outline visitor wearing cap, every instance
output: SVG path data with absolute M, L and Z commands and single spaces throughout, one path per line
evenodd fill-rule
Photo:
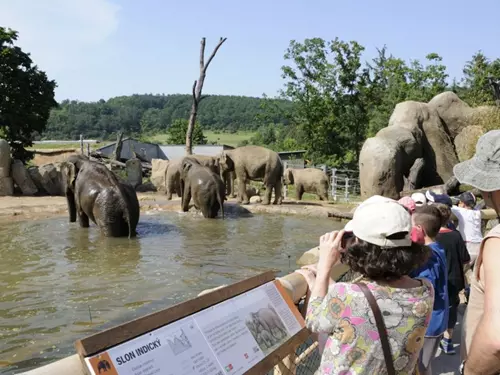
M 424 194 L 422 193 L 413 193 L 411 197 L 417 206 L 421 206 L 427 204 L 427 200 Z
M 464 361 L 459 371 L 464 374 L 500 374 L 500 229 L 500 225 L 496 225 L 482 240 L 479 250 L 471 279 L 471 292 L 463 327 L 462 338 L 466 341 L 460 346 L 464 349 L 462 353 Z M 482 135 L 477 142 L 475 155 L 471 159 L 455 165 L 454 174 L 460 183 L 472 186 L 480 190 L 487 206 L 493 208 L 500 216 L 500 130 L 493 130 Z
M 438 234 L 441 226 L 442 218 L 439 209 L 434 205 L 426 205 L 417 208 L 412 216 L 413 233 L 413 240 L 419 242 L 423 241 L 426 246 L 430 248 L 432 252 L 430 257 L 427 262 L 413 271 L 410 275 L 417 278 L 425 278 L 431 281 L 433 285 L 435 293 L 431 319 L 428 327 L 425 333 L 424 345 L 419 360 L 419 373 L 423 375 L 432 375 L 431 363 L 434 358 L 443 335 L 447 328 L 449 314 L 448 279 L 447 263 L 445 249 L 435 240 Z
M 417 206 L 416 205 L 415 201 L 410 197 L 407 196 L 402 198 L 397 202 L 400 204 L 408 210 L 411 215 L 415 210 Z
M 306 325 L 312 332 L 327 334 L 327 339 L 318 373 L 337 373 L 350 371 L 358 375 L 383 373 L 387 371 L 377 326 L 368 301 L 358 285 L 346 282 L 338 282 L 329 286 L 331 269 L 337 262 L 341 262 L 362 275 L 362 283 L 366 284 L 381 310 L 390 344 L 394 368 L 397 373 L 414 374 L 430 316 L 434 299 L 434 291 L 431 283 L 425 279 L 414 279 L 409 276 L 414 267 L 425 263 L 430 255 L 428 248 L 412 242 L 410 237 L 411 219 L 409 212 L 396 201 L 378 196 L 366 201 L 355 210 L 353 217 L 344 230 L 327 233 L 320 238 L 319 260 L 316 274 L 311 270 L 297 270 L 307 279 L 310 295 L 306 316 Z M 352 231 L 354 238 L 350 246 L 342 247 L 342 238 L 347 231 Z
M 449 195 L 445 194 L 439 194 L 435 193 L 430 190 L 426 191 L 425 196 L 429 199 L 427 200 L 428 204 L 441 204 L 445 205 L 449 207 L 453 207 L 453 201 L 451 197 Z M 451 220 L 449 220 L 447 224 L 447 227 L 452 230 L 456 230 L 457 229 Z
M 459 202 L 458 206 L 453 206 L 452 211 L 458 221 L 458 229 L 466 243 L 471 259 L 470 268 L 473 266 L 479 253 L 480 245 L 483 239 L 482 230 L 481 210 L 475 210 L 476 200 L 475 196 L 469 192 L 465 192 L 458 196 Z

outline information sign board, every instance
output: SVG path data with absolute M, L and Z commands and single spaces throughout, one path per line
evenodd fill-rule
M 90 375 L 151 375 L 155 374 L 176 375 L 242 375 L 305 328 L 305 322 L 279 281 L 273 280 L 229 298 L 134 338 L 88 356 L 82 358 Z M 213 294 L 222 293 L 230 286 L 213 292 Z

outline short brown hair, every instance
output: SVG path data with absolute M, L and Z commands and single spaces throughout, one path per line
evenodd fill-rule
M 443 227 L 447 225 L 450 219 L 451 215 L 451 210 L 449 206 L 445 204 L 434 204 L 435 207 L 437 207 L 440 213 L 442 221 L 441 222 L 441 227 Z
M 414 224 L 422 226 L 426 233 L 429 238 L 435 238 L 439 232 L 441 227 L 442 219 L 439 209 L 434 205 L 426 205 L 417 207 L 413 215 Z

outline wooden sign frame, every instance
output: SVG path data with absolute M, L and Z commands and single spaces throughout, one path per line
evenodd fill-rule
M 250 278 L 216 290 L 206 294 L 147 315 L 97 333 L 76 341 L 75 348 L 80 357 L 86 373 L 90 374 L 84 358 L 89 357 L 148 333 L 217 304 L 249 291 L 276 279 L 275 271 L 269 271 Z M 293 350 L 307 339 L 311 333 L 304 327 L 298 332 L 246 372 L 246 374 L 255 375 L 263 373 L 270 370 Z M 294 303 L 285 291 L 283 295 L 288 305 Z

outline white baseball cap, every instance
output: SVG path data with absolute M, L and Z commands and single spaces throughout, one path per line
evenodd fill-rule
M 374 203 L 389 202 L 396 202 L 396 201 L 390 198 L 385 197 L 378 195 L 373 195 L 364 201 L 356 208 L 355 212 L 359 210 L 362 207 L 368 204 Z M 352 232 L 352 220 L 345 225 L 344 230 L 348 232 Z
M 411 197 L 414 201 L 416 205 L 417 206 L 421 206 L 426 204 L 427 203 L 427 199 L 425 195 L 422 193 L 417 192 L 417 193 L 412 194 Z
M 386 248 L 407 247 L 411 247 L 411 240 L 410 236 L 411 226 L 411 216 L 405 208 L 397 202 L 393 200 L 380 201 L 360 205 L 356 210 L 352 220 L 348 223 L 356 237 L 366 242 Z M 403 232 L 407 233 L 403 239 L 391 239 L 387 238 L 394 234 Z

